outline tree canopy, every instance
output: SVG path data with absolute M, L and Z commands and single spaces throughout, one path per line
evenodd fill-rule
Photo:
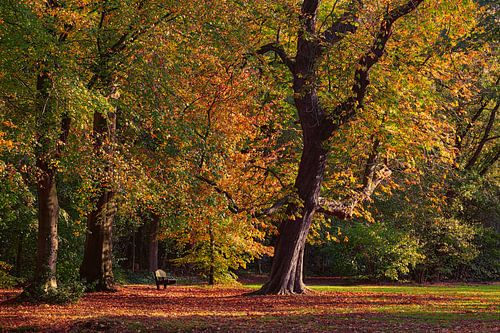
M 479 259 L 483 276 L 498 276 L 498 267 L 486 270 L 498 237 L 498 76 L 497 5 L 492 1 L 397 0 L 207 1 L 108 0 L 4 0 L 0 5 L 0 229 L 0 261 L 15 265 L 15 276 L 30 278 L 29 292 L 45 294 L 58 290 L 57 280 L 80 278 L 93 290 L 115 290 L 115 268 L 141 266 L 152 271 L 162 265 L 182 266 L 207 276 L 210 284 L 234 278 L 234 272 L 273 256 L 269 280 L 259 292 L 267 294 L 307 293 L 303 280 L 308 258 L 322 258 L 326 252 L 338 256 L 337 275 L 342 271 L 391 278 L 413 274 L 415 278 L 442 265 L 448 268 L 437 276 L 450 276 Z M 367 255 L 361 258 L 354 248 L 368 252 L 370 243 L 387 263 L 365 268 Z

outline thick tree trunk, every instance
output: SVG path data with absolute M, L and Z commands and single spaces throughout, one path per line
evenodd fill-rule
M 369 83 L 369 72 L 371 67 L 378 62 L 384 53 L 385 46 L 391 34 L 393 22 L 412 11 L 424 0 L 410 0 L 386 13 L 371 47 L 359 60 L 355 71 L 354 82 L 351 88 L 353 94 L 327 113 L 320 104 L 317 91 L 318 79 L 317 69 L 325 50 L 343 39 L 345 35 L 356 31 L 361 1 L 352 1 L 345 12 L 328 28 L 321 33 L 317 33 L 317 17 L 320 0 L 304 0 L 301 7 L 300 26 L 298 33 L 296 57 L 290 58 L 279 42 L 266 45 L 260 51 L 264 53 L 271 50 L 279 56 L 290 70 L 293 77 L 294 100 L 303 134 L 303 150 L 295 185 L 301 204 L 289 203 L 287 215 L 292 217 L 282 222 L 280 229 L 280 237 L 276 247 L 270 279 L 258 293 L 271 294 L 285 294 L 302 293 L 306 290 L 302 281 L 304 248 L 307 235 L 315 212 L 318 207 L 320 190 L 324 175 L 327 156 L 327 141 L 336 130 L 353 118 L 358 108 L 362 107 Z M 366 188 L 362 194 L 363 198 L 372 193 L 374 189 L 383 178 L 376 181 L 370 180 L 365 183 Z M 341 204 L 335 216 L 347 217 L 351 206 Z M 358 203 L 359 199 L 355 199 L 352 204 Z
M 158 241 L 159 221 L 160 217 L 156 214 L 153 214 L 152 217 L 149 236 L 150 236 L 149 242 L 148 261 L 149 271 L 153 272 L 158 269 Z
M 34 276 L 33 287 L 44 291 L 45 292 L 57 288 L 56 275 L 56 268 L 58 245 L 57 232 L 57 228 L 59 209 L 56 187 L 55 172 L 51 171 L 44 162 L 39 160 L 37 164 L 41 173 L 37 182 L 38 212 L 38 228 L 37 251 L 36 264 Z
M 323 177 L 326 159 L 326 151 L 321 146 L 320 141 L 314 140 L 313 142 L 309 141 L 304 147 L 302 158 L 299 168 L 299 173 L 296 182 L 296 186 L 299 192 L 299 196 L 304 204 L 304 208 L 298 208 L 295 204 L 290 204 L 287 211 L 287 216 L 295 216 L 282 222 L 280 226 L 280 235 L 275 250 L 271 272 L 269 280 L 261 289 L 258 293 L 263 294 L 298 294 L 308 292 L 303 281 L 303 262 L 304 250 L 308 232 L 312 222 L 318 199 L 320 189 Z
M 105 179 L 111 176 L 112 167 L 109 158 L 112 153 L 112 142 L 114 138 L 116 130 L 116 115 L 113 113 L 108 114 L 107 119 L 97 111 L 94 115 L 95 150 L 98 155 L 102 156 L 105 164 L 104 176 L 100 182 L 100 192 L 95 208 L 89 215 L 87 219 L 87 230 L 84 253 L 84 258 L 80 270 L 80 277 L 89 284 L 95 284 L 95 289 L 103 291 L 116 291 L 112 269 L 112 231 L 113 221 L 116 210 L 114 199 L 114 194 L 111 184 Z M 104 150 L 105 156 L 103 156 L 102 147 Z
M 37 78 L 37 100 L 36 111 L 39 118 L 38 139 L 38 144 L 35 152 L 37 159 L 38 176 L 36 186 L 37 190 L 38 212 L 38 223 L 37 250 L 35 268 L 32 288 L 45 292 L 57 288 L 56 273 L 57 252 L 58 248 L 57 228 L 59 209 L 56 186 L 56 170 L 49 163 L 53 150 L 50 140 L 47 135 L 53 128 L 50 97 L 50 91 L 52 83 L 49 73 L 42 71 Z
M 303 141 L 303 149 L 295 186 L 303 207 L 299 207 L 295 204 L 289 204 L 287 214 L 292 217 L 282 222 L 280 229 L 280 236 L 275 248 L 275 252 L 269 281 L 264 285 L 258 293 L 267 294 L 290 294 L 303 293 L 307 291 L 303 281 L 303 259 L 305 243 L 318 202 L 321 185 L 324 177 L 327 155 L 327 151 L 322 144 L 328 139 L 324 127 L 327 123 L 324 110 L 320 106 L 315 82 L 317 81 L 316 72 L 317 61 L 321 53 L 319 45 L 305 37 L 301 31 L 298 39 L 297 52 L 293 69 L 294 79 L 293 83 L 294 99 L 302 129 Z M 304 15 L 303 20 L 307 30 L 315 32 L 315 9 L 312 9 L 314 16 Z M 304 7 L 309 6 L 305 1 Z M 303 7 L 303 11 L 310 10 Z
M 87 234 L 85 244 L 84 257 L 83 262 L 80 268 L 80 276 L 87 284 L 95 284 L 95 289 L 102 291 L 116 291 L 112 269 L 112 226 L 115 209 L 112 198 L 113 194 L 112 191 L 104 190 L 99 199 L 97 206 L 88 217 L 87 224 Z

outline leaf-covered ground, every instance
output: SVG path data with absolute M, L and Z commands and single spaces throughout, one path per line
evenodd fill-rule
M 256 286 L 239 287 L 175 286 L 157 291 L 154 286 L 132 285 L 122 287 L 118 293 L 95 293 L 85 295 L 77 304 L 62 306 L 55 305 L 7 304 L 2 302 L 15 296 L 21 290 L 0 290 L 0 331 L 86 332 L 210 332 L 214 331 L 247 332 L 321 332 L 328 331 L 351 332 L 500 332 L 500 284 L 471 286 L 437 286 L 419 287 L 397 286 L 317 286 L 314 293 L 302 296 L 244 296 Z

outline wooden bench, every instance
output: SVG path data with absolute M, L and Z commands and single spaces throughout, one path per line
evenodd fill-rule
M 154 272 L 153 273 L 156 284 L 158 290 L 160 289 L 160 285 L 163 285 L 165 290 L 167 285 L 171 285 L 176 283 L 176 280 L 174 279 L 169 279 L 167 276 L 165 271 L 159 269 Z

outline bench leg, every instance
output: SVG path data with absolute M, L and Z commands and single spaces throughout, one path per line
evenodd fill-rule
M 160 290 L 160 284 L 157 283 L 157 290 Z

